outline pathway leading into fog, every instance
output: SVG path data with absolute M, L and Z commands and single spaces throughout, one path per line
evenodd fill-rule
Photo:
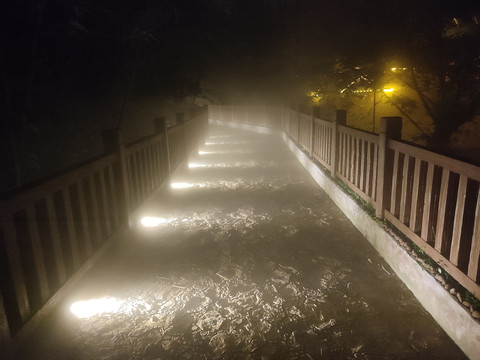
M 176 173 L 138 212 L 132 231 L 82 283 L 75 292 L 40 329 L 21 357 L 36 359 L 358 359 L 463 359 L 464 355 L 424 310 L 389 267 L 299 164 L 279 137 L 258 134 L 221 126 L 211 127 L 206 144 L 189 161 L 189 166 Z M 92 314 L 92 298 L 104 305 L 103 313 L 97 307 L 97 314 Z M 69 311 L 73 303 L 79 309 L 80 319 Z

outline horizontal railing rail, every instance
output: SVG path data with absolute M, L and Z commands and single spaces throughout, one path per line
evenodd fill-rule
M 204 137 L 208 123 L 207 111 L 195 112 L 188 121 L 179 121 L 175 126 L 168 128 L 164 119 L 155 122 L 156 134 L 130 144 L 122 144 L 118 129 L 105 131 L 103 135 L 106 155 L 45 182 L 24 190 L 0 202 L 0 346 L 12 349 L 14 341 L 46 304 L 54 299 L 57 292 L 106 244 L 108 239 L 121 227 L 136 208 L 166 180 L 169 176 L 185 159 L 189 151 L 193 150 Z
M 332 177 L 339 179 L 360 197 L 374 207 L 376 216 L 389 222 L 424 251 L 442 268 L 476 297 L 480 298 L 480 167 L 457 160 L 401 141 L 401 118 L 382 118 L 380 134 L 373 134 L 346 126 L 346 116 L 344 111 L 337 111 L 335 121 L 331 122 L 290 109 L 255 108 L 253 112 L 249 106 L 210 106 L 210 119 L 239 122 L 283 130 L 311 157 L 327 169 Z M 272 127 L 268 120 L 274 112 L 276 121 Z

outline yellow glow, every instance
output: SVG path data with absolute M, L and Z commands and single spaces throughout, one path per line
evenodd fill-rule
M 395 67 L 391 68 L 391 71 L 396 71 L 397 69 L 398 68 Z
M 162 224 L 165 224 L 170 222 L 172 220 L 164 219 L 166 218 L 152 217 L 143 217 L 141 220 L 141 224 L 146 227 L 156 227 Z
M 71 305 L 70 311 L 79 318 L 88 318 L 105 313 L 116 313 L 119 309 L 122 304 L 122 302 L 112 297 L 103 297 L 105 298 L 93 299 L 86 301 L 78 301 Z
M 394 88 L 386 88 L 388 89 L 384 89 L 382 90 L 386 93 L 393 92 L 394 90 Z

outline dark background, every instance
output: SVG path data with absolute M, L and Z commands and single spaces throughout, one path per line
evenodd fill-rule
M 5 1 L 0 14 L 1 119 L 1 191 L 5 193 L 16 187 L 74 165 L 102 152 L 100 130 L 111 127 L 131 128 L 132 138 L 150 133 L 152 118 L 183 107 L 199 97 L 218 103 L 242 102 L 247 103 L 290 104 L 301 100 L 306 87 L 316 83 L 337 81 L 339 87 L 351 79 L 330 78 L 337 63 L 348 69 L 361 64 L 373 74 L 382 71 L 382 64 L 391 59 L 400 59 L 405 63 L 432 69 L 440 68 L 454 51 L 440 44 L 442 32 L 453 17 L 462 18 L 471 17 L 479 8 L 477 1 L 429 1 L 271 0 L 257 1 L 235 0 L 115 0 L 100 1 L 90 0 Z M 468 47 L 477 51 L 477 42 Z

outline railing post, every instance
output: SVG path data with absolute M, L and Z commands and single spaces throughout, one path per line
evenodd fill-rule
M 171 169 L 170 152 L 169 147 L 168 132 L 168 128 L 167 123 L 165 117 L 159 117 L 154 119 L 154 124 L 155 134 L 165 133 L 164 134 L 164 148 L 162 152 L 165 154 L 167 165 L 167 177 L 169 177 L 171 173 Z
M 402 124 L 402 117 L 382 117 L 380 120 L 379 147 L 378 152 L 378 159 L 376 199 L 376 216 L 380 218 L 384 218 L 384 211 L 390 204 L 390 196 L 392 180 L 393 162 L 393 156 L 392 152 L 388 150 L 388 140 L 392 139 L 397 140 L 401 140 Z
M 105 153 L 110 153 L 115 152 L 117 155 L 117 160 L 119 165 L 122 191 L 125 209 L 124 208 L 125 214 L 124 215 L 128 221 L 128 225 L 131 226 L 131 218 L 132 208 L 128 169 L 126 151 L 122 138 L 121 129 L 116 128 L 114 129 L 107 129 L 102 131 L 103 143 Z
M 336 174 L 337 164 L 337 156 L 339 152 L 338 146 L 339 140 L 339 136 L 338 125 L 346 126 L 346 110 L 335 110 L 335 118 L 333 124 L 332 132 L 331 147 L 331 167 L 330 169 L 332 178 L 335 178 Z

